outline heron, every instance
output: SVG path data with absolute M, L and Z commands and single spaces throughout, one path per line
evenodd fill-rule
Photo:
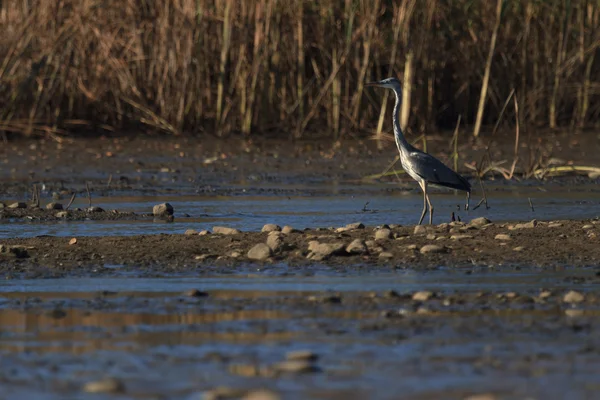
M 393 113 L 393 128 L 395 141 L 399 152 L 401 164 L 403 168 L 409 176 L 416 180 L 423 192 L 423 209 L 418 223 L 420 226 L 429 208 L 429 224 L 432 224 L 434 208 L 431 203 L 428 193 L 428 185 L 440 186 L 460 190 L 466 192 L 466 201 L 465 210 L 469 210 L 469 203 L 471 188 L 470 183 L 462 176 L 448 167 L 435 157 L 416 148 L 407 142 L 400 127 L 399 120 L 400 107 L 402 96 L 402 84 L 397 78 L 391 77 L 379 81 L 366 83 L 366 86 L 380 87 L 393 90 L 395 97 L 395 103 Z

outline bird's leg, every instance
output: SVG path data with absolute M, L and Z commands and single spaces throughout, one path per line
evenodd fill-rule
M 468 211 L 469 209 L 470 193 L 471 192 L 467 192 L 466 195 L 466 200 L 465 211 Z
M 427 200 L 426 187 L 426 183 L 422 182 L 419 182 L 419 184 L 421 188 L 423 191 L 423 208 L 422 212 L 418 225 L 422 225 L 421 224 L 427 211 Z
M 430 200 L 430 199 L 426 192 L 427 185 L 425 182 L 425 193 L 427 201 L 429 208 L 429 224 L 432 225 L 432 221 L 433 217 L 434 208 L 431 203 Z

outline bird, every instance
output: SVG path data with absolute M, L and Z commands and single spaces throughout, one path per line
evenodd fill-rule
M 393 90 L 395 97 L 395 103 L 393 113 L 393 128 L 395 141 L 399 152 L 401 164 L 403 168 L 409 176 L 416 180 L 423 192 L 423 208 L 418 225 L 421 225 L 429 207 L 429 224 L 432 225 L 434 208 L 431 203 L 427 190 L 429 185 L 440 186 L 460 190 L 466 192 L 466 201 L 465 210 L 469 210 L 469 204 L 471 189 L 470 183 L 462 176 L 448 167 L 435 157 L 416 148 L 407 142 L 400 127 L 399 120 L 399 115 L 402 96 L 402 84 L 397 78 L 393 77 L 374 82 L 367 82 L 366 86 L 380 87 Z

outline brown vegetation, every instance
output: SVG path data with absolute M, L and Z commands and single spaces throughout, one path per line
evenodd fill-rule
M 452 129 L 460 116 L 463 126 L 474 123 L 479 109 L 485 105 L 482 124 L 492 125 L 499 119 L 502 106 L 514 89 L 524 127 L 590 126 L 600 117 L 599 3 L 591 0 L 504 1 L 499 15 L 496 2 L 449 0 L 350 1 L 256 0 L 249 1 L 209 0 L 148 1 L 144 0 L 27 1 L 7 0 L 0 3 L 0 131 L 52 135 L 83 128 L 90 131 L 144 128 L 172 133 L 270 133 L 301 137 L 309 131 L 336 138 L 350 133 L 369 134 L 382 131 L 381 97 L 363 90 L 363 81 L 393 75 L 404 78 L 411 113 L 403 115 L 403 123 L 417 132 L 433 128 Z M 503 118 L 514 122 L 514 111 L 509 107 Z M 479 100 L 483 92 L 488 102 Z

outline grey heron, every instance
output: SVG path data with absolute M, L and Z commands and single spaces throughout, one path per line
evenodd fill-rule
M 385 88 L 393 90 L 395 97 L 395 103 L 393 113 L 393 127 L 395 140 L 399 153 L 402 166 L 408 175 L 417 181 L 423 192 L 423 210 L 418 224 L 421 224 L 429 207 L 429 223 L 432 224 L 434 209 L 430 201 L 427 189 L 429 184 L 439 186 L 465 191 L 467 195 L 465 210 L 468 210 L 471 188 L 470 183 L 463 177 L 445 165 L 436 158 L 424 152 L 417 149 L 407 142 L 400 127 L 399 118 L 400 107 L 402 96 L 402 83 L 397 79 L 392 77 L 375 82 L 366 83 L 366 86 L 372 86 Z

